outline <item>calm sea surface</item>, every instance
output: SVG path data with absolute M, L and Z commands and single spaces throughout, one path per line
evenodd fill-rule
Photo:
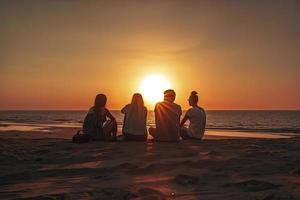
M 207 111 L 207 129 L 210 130 L 244 131 L 278 133 L 291 133 L 300 134 L 300 111 Z M 44 127 L 81 127 L 84 118 L 86 114 L 86 111 L 0 111 L 0 131 L 11 130 L 15 129 L 11 127 L 23 127 L 23 129 L 29 126 Z M 120 111 L 112 111 L 112 114 L 116 117 L 119 128 L 122 126 L 123 116 Z M 148 117 L 148 126 L 154 126 L 154 113 L 149 110 Z

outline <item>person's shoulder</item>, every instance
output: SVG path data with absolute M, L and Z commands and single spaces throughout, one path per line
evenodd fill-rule
M 162 102 L 158 102 L 154 105 L 158 106 L 164 103 L 163 101 Z
M 124 106 L 124 109 L 127 109 L 131 107 L 131 104 L 128 104 Z
M 145 112 L 149 111 L 148 110 L 146 106 L 144 106 L 144 107 Z
M 158 109 L 162 109 L 162 107 L 164 103 L 165 102 L 158 102 L 155 104 L 154 111 L 154 112 L 158 110 Z
M 205 113 L 205 109 L 201 107 L 198 107 L 198 109 L 199 109 L 203 112 Z
M 174 111 L 175 109 L 178 114 L 182 114 L 182 110 L 181 106 L 173 102 L 174 109 Z
M 109 109 L 105 108 L 103 108 L 103 112 L 106 114 L 110 113 Z
M 193 107 L 190 108 L 186 110 L 186 115 L 191 115 L 189 114 L 193 113 L 194 110 Z
M 158 102 L 155 104 L 155 108 L 160 106 L 165 102 Z
M 88 110 L 88 114 L 93 114 L 95 109 L 94 106 L 92 107 Z
M 124 115 L 127 111 L 128 113 L 128 110 L 130 106 L 130 104 L 128 104 L 124 106 L 121 110 L 121 111 Z
M 194 110 L 193 107 L 190 108 L 186 110 L 187 114 L 188 112 L 192 112 Z
M 174 103 L 175 107 L 178 107 L 176 108 L 181 110 L 181 106 L 178 104 Z

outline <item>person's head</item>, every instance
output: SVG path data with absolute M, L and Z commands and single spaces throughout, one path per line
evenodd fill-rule
M 176 97 L 176 94 L 174 90 L 170 89 L 169 89 L 165 91 L 164 92 L 164 99 L 165 101 L 174 102 Z
M 142 95 L 139 93 L 135 93 L 132 97 L 132 99 L 131 104 L 137 107 L 144 107 L 144 103 Z
M 192 106 L 197 106 L 198 102 L 198 96 L 196 91 L 192 91 L 189 97 L 188 102 L 189 100 L 189 105 Z
M 106 106 L 107 99 L 106 95 L 102 94 L 98 94 L 95 99 L 94 106 L 96 108 L 101 108 Z

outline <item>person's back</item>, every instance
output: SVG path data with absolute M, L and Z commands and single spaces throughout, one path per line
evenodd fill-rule
M 157 135 L 157 140 L 179 140 L 179 126 L 181 111 L 181 107 L 178 105 L 172 102 L 165 101 L 157 104 L 155 108 L 155 119 Z
M 188 135 L 193 138 L 202 139 L 203 136 L 205 131 L 206 119 L 206 115 L 204 109 L 196 106 L 189 109 L 186 114 L 187 115 L 190 122 L 188 129 Z
M 147 140 L 147 130 L 146 125 L 147 109 L 144 105 L 143 99 L 141 95 L 137 93 L 133 95 L 133 96 L 131 104 L 126 105 L 121 111 L 124 115 L 125 114 L 123 127 L 122 131 L 125 136 L 125 139 L 130 140 Z
M 188 101 L 191 108 L 187 110 L 187 111 L 180 124 L 181 128 L 180 134 L 183 139 L 202 139 L 204 135 L 206 123 L 206 114 L 204 109 L 198 106 L 198 99 L 199 101 L 196 91 L 192 91 Z M 184 127 L 184 125 L 187 120 L 191 121 L 190 122 L 188 128 Z
M 107 99 L 105 95 L 103 94 L 98 94 L 95 99 L 95 101 L 94 106 L 90 108 L 84 120 L 83 127 L 83 133 L 89 135 L 90 138 L 96 140 L 104 140 L 102 139 L 108 140 L 115 139 L 117 131 L 117 125 L 115 119 L 111 114 L 108 109 L 105 108 L 106 103 Z M 107 120 L 108 117 L 111 120 Z
M 172 90 L 167 90 L 165 93 L 164 101 L 156 104 L 155 109 L 155 118 L 156 128 L 149 129 L 149 134 L 151 130 L 151 135 L 153 136 L 154 140 L 163 141 L 178 141 L 179 139 L 179 135 L 180 127 L 179 125 L 180 121 L 180 117 L 182 113 L 181 107 L 175 103 L 174 104 L 175 96 L 175 92 Z

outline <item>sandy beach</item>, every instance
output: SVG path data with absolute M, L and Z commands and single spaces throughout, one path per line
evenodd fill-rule
M 0 200 L 300 200 L 300 0 L 79 0 L 0 0 Z M 85 141 L 89 143 L 76 144 Z
M 260 199 L 264 200 L 291 199 L 300 199 L 300 138 L 265 139 L 261 138 L 245 138 L 222 136 L 206 136 L 204 141 L 183 141 L 178 143 L 136 142 L 94 142 L 83 144 L 73 144 L 70 139 L 76 128 L 57 128 L 47 132 L 24 132 L 8 131 L 0 133 L 0 158 L 1 162 L 0 179 L 0 199 L 7 199 L 229 199 Z

